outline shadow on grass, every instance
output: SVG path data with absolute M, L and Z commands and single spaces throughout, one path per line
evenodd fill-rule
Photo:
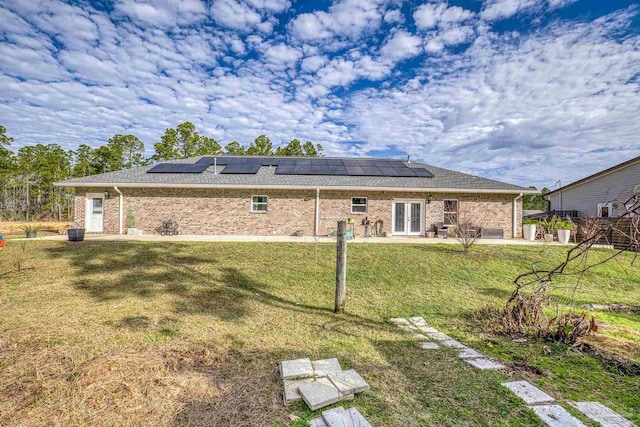
M 209 251 L 204 255 L 199 255 L 192 244 L 175 242 L 171 244 L 108 242 L 83 242 L 83 245 L 65 246 L 52 246 L 44 249 L 51 258 L 65 257 L 69 259 L 72 270 L 68 273 L 73 286 L 98 301 L 104 302 L 128 297 L 151 298 L 167 295 L 174 297 L 174 311 L 178 314 L 206 314 L 225 321 L 239 320 L 251 316 L 250 303 L 256 302 L 276 308 L 325 316 L 332 322 L 352 322 L 369 327 L 381 327 L 388 329 L 389 325 L 352 314 L 336 316 L 329 307 L 298 303 L 267 291 L 270 285 L 254 280 L 228 260 L 221 256 L 220 249 Z M 144 319 L 126 318 L 121 321 L 121 326 L 132 328 L 144 326 Z

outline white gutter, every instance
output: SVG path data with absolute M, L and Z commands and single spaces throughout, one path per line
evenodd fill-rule
M 518 221 L 517 210 L 517 201 L 522 198 L 523 194 L 524 193 L 520 193 L 517 197 L 514 198 L 513 203 L 513 220 L 512 233 L 512 237 L 515 238 L 517 237 L 517 225 Z
M 349 191 L 353 190 L 364 191 L 414 192 L 449 193 L 495 194 L 539 194 L 540 192 L 536 190 L 479 189 L 451 188 L 426 188 L 416 187 L 412 188 L 402 187 L 374 187 L 352 186 L 282 185 L 275 185 L 253 184 L 249 185 L 227 184 L 182 184 L 160 183 L 99 183 L 93 182 L 89 183 L 75 182 L 55 182 L 54 186 L 64 187 L 87 188 L 112 187 L 117 186 L 121 188 L 193 188 L 214 189 L 218 188 L 223 189 L 274 189 L 281 190 L 285 189 L 298 190 L 312 190 Z
M 318 187 L 316 190 L 316 194 L 315 215 L 315 221 L 314 236 L 319 236 L 319 232 L 320 212 L 320 190 Z
M 119 190 L 118 186 L 113 185 L 113 187 L 115 191 L 119 194 L 119 234 L 122 235 L 123 233 L 123 193 Z

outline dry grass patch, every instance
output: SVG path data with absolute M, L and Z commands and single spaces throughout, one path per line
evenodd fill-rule
M 67 356 L 69 348 L 28 346 L 4 341 L 0 353 L 0 365 L 5 367 L 3 373 L 0 425 L 138 425 L 143 426 L 182 425 L 247 426 L 269 425 L 272 419 L 282 417 L 283 409 L 275 397 L 277 393 L 265 393 L 265 384 L 275 383 L 276 370 L 244 363 L 243 359 L 228 353 L 216 353 L 204 346 L 142 348 L 102 353 L 77 365 Z

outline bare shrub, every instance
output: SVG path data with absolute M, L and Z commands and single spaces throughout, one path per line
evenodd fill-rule
M 549 294 L 558 286 L 555 279 L 560 276 L 575 277 L 571 300 L 581 284 L 581 280 L 585 273 L 595 267 L 606 263 L 616 258 L 625 251 L 637 249 L 640 236 L 637 218 L 640 213 L 640 194 L 636 194 L 623 203 L 625 211 L 617 217 L 611 218 L 607 223 L 590 219 L 583 224 L 585 236 L 585 240 L 568 250 L 564 260 L 553 268 L 541 269 L 533 262 L 530 271 L 521 274 L 514 279 L 515 289 L 502 310 L 495 312 L 488 310 L 483 313 L 488 320 L 488 325 L 496 331 L 509 334 L 533 335 L 570 343 L 575 346 L 580 346 L 586 337 L 597 329 L 594 317 L 585 312 L 577 313 L 560 313 L 559 307 L 557 316 L 547 321 L 545 315 L 545 310 L 550 304 Z M 628 238 L 625 244 L 612 253 L 594 260 L 589 255 L 592 248 L 606 236 L 612 235 L 613 232 L 621 233 Z M 625 230 L 619 226 L 624 219 L 632 216 L 630 230 Z M 631 262 L 632 266 L 637 257 L 637 252 Z
M 461 209 L 458 214 L 457 225 L 449 228 L 449 232 L 460 244 L 463 248 L 463 250 L 466 254 L 477 242 L 477 241 L 481 236 L 482 228 L 485 224 L 485 216 L 474 215 L 467 209 Z

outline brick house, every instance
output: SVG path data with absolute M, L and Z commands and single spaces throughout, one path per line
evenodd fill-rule
M 383 230 L 390 236 L 423 236 L 437 224 L 453 226 L 463 210 L 476 218 L 484 217 L 483 227 L 502 228 L 505 237 L 521 236 L 522 195 L 536 193 L 530 189 L 420 163 L 379 159 L 256 157 L 219 156 L 194 158 L 62 181 L 55 185 L 75 188 L 74 218 L 90 232 L 115 234 L 126 232 L 128 212 L 133 211 L 137 228 L 153 234 L 164 218 L 182 218 L 180 230 L 182 234 L 243 235 L 292 235 L 301 230 L 304 235 L 326 236 L 335 230 L 337 220 L 353 217 L 356 237 L 364 233 L 363 218 L 372 221 L 383 220 Z

